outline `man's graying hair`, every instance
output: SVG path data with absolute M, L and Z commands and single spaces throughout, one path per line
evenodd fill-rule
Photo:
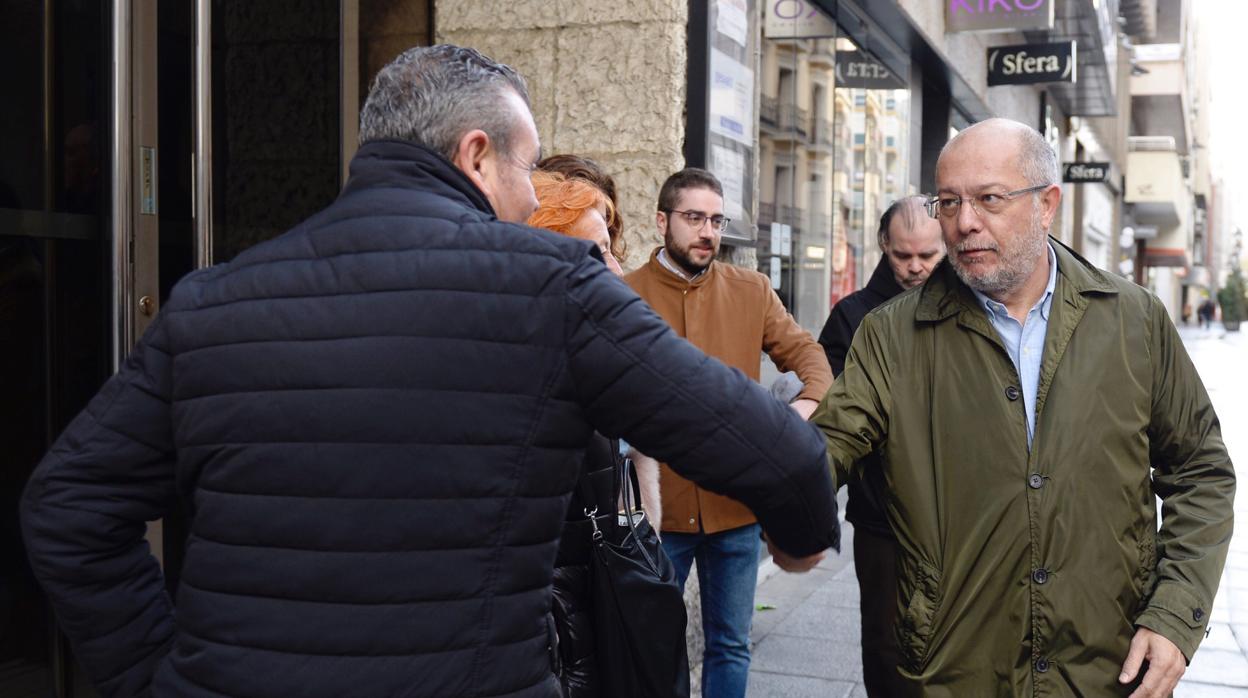
M 1023 123 L 1009 119 L 993 118 L 973 125 L 959 132 L 942 147 L 941 157 L 965 135 L 974 131 L 977 127 L 991 123 L 1011 125 L 1011 129 L 1020 140 L 1019 168 L 1028 185 L 1035 186 L 1060 183 L 1060 170 L 1055 150 L 1037 130 Z
M 515 123 L 514 111 L 505 100 L 508 91 L 514 91 L 529 105 L 529 96 L 524 79 L 511 67 L 491 60 L 474 49 L 448 45 L 410 48 L 380 70 L 375 78 L 360 116 L 360 144 L 381 140 L 400 140 L 423 145 L 451 159 L 462 136 L 470 130 L 482 129 L 501 153 L 510 155 L 510 140 Z
M 920 195 L 911 195 L 895 200 L 881 216 L 877 233 L 878 241 L 882 251 L 890 242 L 890 229 L 893 218 L 899 215 L 906 228 L 913 228 L 916 221 L 926 216 L 924 207 L 927 201 L 927 197 Z
M 1020 159 L 1020 169 L 1029 186 L 1035 186 L 1061 183 L 1060 170 L 1055 150 L 1047 140 L 1036 130 L 1029 127 L 1020 131 L 1021 144 Z

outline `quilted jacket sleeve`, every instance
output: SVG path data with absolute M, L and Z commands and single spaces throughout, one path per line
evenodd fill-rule
M 1221 436 L 1220 425 L 1207 392 L 1176 331 L 1160 303 L 1151 297 L 1153 394 L 1149 437 L 1154 489 L 1163 502 L 1161 529 L 1158 534 L 1157 583 L 1148 604 L 1135 623 L 1160 633 L 1176 644 L 1189 660 L 1202 639 L 1226 558 L 1232 533 L 1235 473 Z
M 589 256 L 575 266 L 567 281 L 567 331 L 569 369 L 580 400 L 594 427 L 606 435 L 622 437 L 645 453 L 670 464 L 675 471 L 709 490 L 738 499 L 752 510 L 773 542 L 789 554 L 806 555 L 840 545 L 836 506 L 822 442 L 816 430 L 739 371 L 709 357 L 673 333 L 667 324 L 600 262 Z
M 103 696 L 132 696 L 145 694 L 157 661 L 166 653 L 173 631 L 173 618 L 161 571 L 144 538 L 146 522 L 160 518 L 174 497 L 174 465 L 170 418 L 170 358 L 165 347 L 161 315 L 118 372 L 61 435 L 30 478 L 20 507 L 23 534 L 34 572 L 51 599 L 60 626 L 70 639 L 84 668 Z

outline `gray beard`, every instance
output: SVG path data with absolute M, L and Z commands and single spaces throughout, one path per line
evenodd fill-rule
M 986 295 L 993 297 L 1005 295 L 1021 286 L 1035 270 L 1044 252 L 1047 237 L 1041 227 L 1039 211 L 1035 211 L 1031 220 L 1026 238 L 1016 239 L 1017 246 L 1012 249 L 999 248 L 1000 263 L 994 271 L 980 274 L 976 274 L 962 266 L 958 259 L 956 245 L 949 259 L 958 277 L 968 286 Z

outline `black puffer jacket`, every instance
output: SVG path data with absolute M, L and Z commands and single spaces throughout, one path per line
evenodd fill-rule
M 740 373 L 706 357 L 680 338 L 605 267 L 590 243 L 497 221 L 483 195 L 445 159 L 411 143 L 379 142 L 361 147 L 345 190 L 335 203 L 287 234 L 183 280 L 124 366 L 58 440 L 28 483 L 21 514 L 31 561 L 81 662 L 105 696 L 460 696 L 557 697 L 547 624 L 555 553 L 574 481 L 592 431 L 625 438 L 695 481 L 748 503 L 779 546 L 795 554 L 811 553 L 838 542 L 833 499 L 821 435 Z M 144 522 L 163 516 L 178 497 L 190 503 L 189 535 L 175 613 L 143 538 Z

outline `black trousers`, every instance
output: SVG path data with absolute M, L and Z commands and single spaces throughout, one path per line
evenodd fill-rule
M 889 698 L 899 695 L 897 666 L 899 661 L 899 649 L 894 631 L 897 603 L 896 544 L 892 539 L 878 536 L 861 529 L 855 529 L 853 545 L 855 569 L 860 588 L 860 599 L 863 671 L 865 687 L 869 698 Z

